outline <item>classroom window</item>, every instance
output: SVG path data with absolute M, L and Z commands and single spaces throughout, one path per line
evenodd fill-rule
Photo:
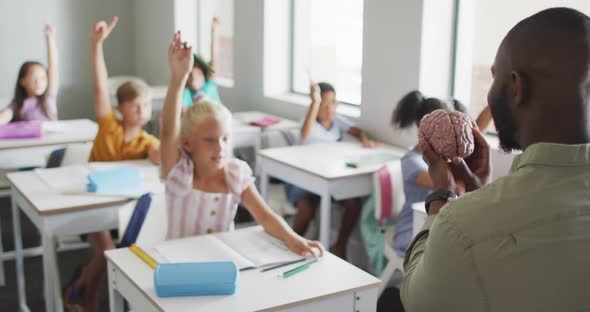
M 362 68 L 363 0 L 292 0 L 293 15 L 292 52 L 292 73 L 291 90 L 296 93 L 309 94 L 309 80 L 317 82 L 324 81 L 333 84 L 337 92 L 338 99 L 342 102 L 358 105 L 361 103 L 361 72 Z
M 469 108 L 470 115 L 475 118 L 487 104 L 487 94 L 492 83 L 491 68 L 498 48 L 502 40 L 511 28 L 523 19 L 542 10 L 553 7 L 570 7 L 590 15 L 590 1 L 584 0 L 522 0 L 518 1 L 504 0 L 475 0 L 473 1 L 457 1 L 459 7 L 457 24 L 455 76 L 453 92 L 454 96 L 465 103 Z M 491 130 L 496 130 L 493 126 Z
M 234 51 L 233 47 L 234 11 L 234 0 L 198 0 L 198 41 L 197 48 L 199 53 L 204 56 L 207 60 L 211 60 L 211 39 L 212 21 L 215 16 L 219 19 L 219 25 L 217 29 L 216 56 L 216 62 L 215 67 L 218 78 L 233 79 L 233 58 Z

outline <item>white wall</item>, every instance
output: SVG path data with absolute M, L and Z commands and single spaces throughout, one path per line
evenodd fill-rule
M 174 18 L 175 8 L 175 1 L 163 0 L 122 0 L 134 3 L 134 18 L 135 32 L 133 37 L 135 44 L 134 56 L 135 74 L 145 80 L 152 85 L 167 85 L 169 74 L 167 62 L 167 50 L 173 34 L 177 30 Z
M 12 99 L 19 67 L 25 60 L 38 60 L 45 64 L 47 63 L 43 25 L 46 18 L 55 24 L 57 32 L 57 43 L 59 51 L 59 65 L 61 80 L 58 102 L 60 118 L 93 117 L 92 102 L 92 88 L 90 70 L 89 33 L 94 22 L 100 19 L 107 19 L 116 14 L 120 16 L 119 24 L 105 45 L 105 54 L 110 74 L 122 74 L 136 71 L 133 61 L 134 42 L 133 38 L 134 28 L 134 14 L 131 1 L 109 0 L 30 0 L 12 1 L 2 0 L 0 4 L 0 19 L 3 25 L 0 29 L 0 41 L 2 45 L 0 52 L 0 99 Z M 2 107 L 9 103 L 0 103 Z
M 421 57 L 419 90 L 423 93 L 432 97 L 447 98 L 451 96 L 452 57 L 453 41 L 455 0 L 424 0 L 423 8 L 422 29 L 420 56 Z
M 197 16 L 197 5 L 198 1 L 192 0 L 174 0 L 174 25 L 173 30 L 180 30 L 182 34 L 183 40 L 187 42 L 188 45 L 193 47 L 193 50 L 197 50 L 197 30 L 199 26 L 197 24 L 198 19 Z M 188 14 L 186 13 L 192 12 L 192 14 Z M 140 5 L 137 2 L 136 5 Z
M 366 0 L 364 15 L 362 103 L 360 125 L 380 140 L 397 145 L 408 146 L 417 140 L 416 132 L 395 130 L 391 127 L 391 113 L 399 99 L 406 93 L 419 87 L 420 49 L 421 45 L 422 17 L 423 10 L 422 1 L 414 1 Z
M 578 10 L 586 14 L 590 14 L 590 1 L 586 0 L 522 0 L 518 1 L 504 0 L 492 0 L 483 1 L 479 0 L 477 6 L 476 15 L 477 25 L 480 25 L 475 30 L 476 34 L 474 44 L 476 54 L 474 54 L 474 64 L 492 65 L 497 49 L 503 38 L 512 27 L 519 21 L 544 9 L 552 7 L 570 7 Z

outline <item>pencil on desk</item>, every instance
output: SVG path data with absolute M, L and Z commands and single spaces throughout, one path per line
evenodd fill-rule
M 158 262 L 156 261 L 149 255 L 139 247 L 134 244 L 132 244 L 129 248 L 130 250 L 142 260 L 149 266 L 153 269 L 154 269 L 158 266 Z
M 307 269 L 314 263 L 318 261 L 318 259 L 315 259 L 302 265 L 287 271 L 279 274 L 278 276 L 283 278 L 287 278 L 294 275 Z
M 302 258 L 302 259 L 295 260 L 280 264 L 270 267 L 266 268 L 261 270 L 261 272 L 265 272 L 279 268 L 297 263 L 301 262 L 306 260 L 306 258 Z

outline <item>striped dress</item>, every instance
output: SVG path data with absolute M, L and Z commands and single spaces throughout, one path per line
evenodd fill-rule
M 227 182 L 229 189 L 229 193 L 211 193 L 193 189 L 193 164 L 191 159 L 185 152 L 181 151 L 181 158 L 169 173 L 165 184 L 166 190 L 167 212 L 168 220 L 167 239 L 172 239 L 218 232 L 232 231 L 234 227 L 234 217 L 241 199 L 241 195 L 254 181 L 252 171 L 248 164 L 238 159 L 230 159 L 225 169 Z

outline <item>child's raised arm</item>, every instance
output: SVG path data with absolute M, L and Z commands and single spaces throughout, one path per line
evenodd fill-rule
M 211 31 L 211 47 L 210 54 L 211 52 L 210 64 L 209 62 L 210 67 L 216 70 L 217 63 L 217 59 L 216 57 L 217 53 L 218 39 L 217 39 L 219 23 L 219 19 L 215 16 L 212 20 Z M 215 72 L 210 72 L 210 77 L 211 77 L 215 76 Z
M 300 136 L 301 134 L 301 140 L 304 141 L 308 139 L 311 133 L 311 130 L 316 119 L 318 114 L 319 108 L 321 101 L 321 97 L 319 85 L 314 83 L 315 82 L 310 82 L 310 95 L 312 102 L 309 107 L 305 120 L 301 129 Z
M 109 96 L 108 85 L 108 74 L 104 58 L 103 47 L 103 42 L 109 35 L 117 23 L 118 17 L 114 16 L 108 25 L 105 21 L 101 21 L 95 24 L 90 34 L 91 40 L 91 52 L 92 72 L 94 84 L 94 93 L 95 97 L 94 106 L 97 120 L 99 120 L 111 112 L 112 108 Z
M 55 30 L 54 26 L 50 23 L 46 23 L 45 28 L 45 32 L 47 48 L 48 60 L 48 66 L 47 70 L 48 76 L 48 87 L 47 91 L 49 96 L 57 96 L 58 91 L 59 87 L 59 79 L 58 60 L 57 47 L 55 37 Z
M 177 31 L 174 35 L 168 50 L 168 61 L 170 72 L 170 79 L 166 95 L 162 112 L 162 123 L 160 135 L 160 145 L 161 165 L 160 174 L 162 179 L 166 179 L 169 173 L 180 157 L 178 149 L 180 126 L 180 121 L 182 106 L 182 94 L 189 74 L 193 66 L 192 47 L 188 47 L 182 42 L 180 31 Z

